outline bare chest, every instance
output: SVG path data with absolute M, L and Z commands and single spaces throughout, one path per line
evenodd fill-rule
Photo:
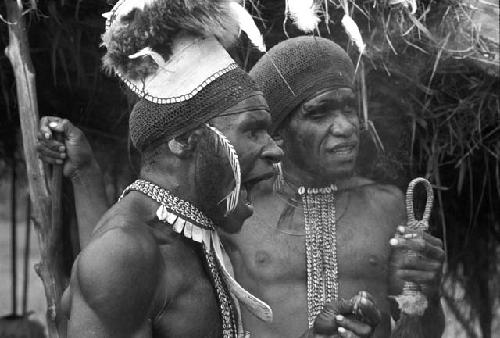
M 171 250 L 168 246 L 160 246 L 166 267 L 163 278 L 164 294 L 168 295 L 165 304 L 153 322 L 153 336 L 158 337 L 220 337 L 222 333 L 222 326 L 216 292 L 206 269 L 202 263 L 201 257 L 194 253 Z
M 267 204 L 272 207 L 263 207 L 255 210 L 254 215 L 245 224 L 240 234 L 235 235 L 228 241 L 238 249 L 230 253 L 237 274 L 261 281 L 300 281 L 305 283 L 306 271 L 304 213 L 301 205 L 290 208 L 285 205 L 275 205 Z M 388 242 L 392 234 L 387 225 L 389 219 L 376 210 L 372 210 L 357 201 L 348 200 L 341 201 L 336 206 L 336 222 L 337 254 L 339 265 L 339 274 L 340 282 L 364 279 L 372 281 L 385 282 L 387 277 L 389 250 Z

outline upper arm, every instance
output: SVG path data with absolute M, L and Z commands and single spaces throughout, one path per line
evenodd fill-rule
M 406 225 L 406 211 L 404 195 L 401 190 L 394 186 L 390 185 L 381 185 L 380 187 L 383 197 L 381 201 L 383 203 L 382 207 L 384 211 L 388 216 L 389 222 L 387 231 L 389 231 L 389 237 L 394 237 L 398 225 Z M 389 265 L 388 284 L 388 291 L 389 295 L 398 295 L 401 293 L 404 282 L 395 275 L 392 266 L 395 252 L 393 247 L 391 247 L 388 265 Z M 397 303 L 394 301 L 390 301 L 391 311 L 391 316 L 397 320 L 399 317 L 399 309 Z M 389 246 L 388 241 L 387 244 Z
M 392 225 L 392 230 L 394 231 L 398 225 L 405 223 L 406 219 L 406 213 L 404 195 L 400 189 L 392 185 L 381 185 L 380 188 L 382 193 L 382 197 L 381 202 L 383 203 L 382 207 L 386 214 Z
M 372 205 L 372 209 L 379 210 L 379 216 L 385 220 L 385 224 L 387 228 L 383 230 L 392 234 L 396 231 L 396 227 L 406 222 L 406 213 L 404 197 L 402 191 L 393 185 L 378 184 L 367 186 L 368 193 L 366 195 Z
M 152 315 L 155 305 L 154 297 L 159 284 L 161 267 L 161 257 L 152 237 L 144 230 L 128 228 L 116 228 L 106 232 L 93 241 L 89 245 L 81 254 L 75 265 L 71 282 L 72 294 L 72 301 L 68 331 L 68 337 L 151 337 L 151 329 L 148 320 Z

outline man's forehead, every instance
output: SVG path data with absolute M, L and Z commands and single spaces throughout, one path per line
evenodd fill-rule
M 350 88 L 337 88 L 333 89 L 332 88 L 328 89 L 323 89 L 318 91 L 304 102 L 310 104 L 319 103 L 325 101 L 341 101 L 347 99 L 354 99 L 355 95 L 354 91 Z
M 269 111 L 269 107 L 262 93 L 260 92 L 254 92 L 254 95 L 250 96 L 247 98 L 241 101 L 235 105 L 225 110 L 220 116 L 229 115 L 234 115 L 244 113 L 248 111 L 260 111 L 260 110 L 268 112 Z
M 271 116 L 269 112 L 269 108 L 261 92 L 255 92 L 255 94 L 241 101 L 237 104 L 226 110 L 221 114 L 213 119 L 212 121 L 219 125 L 220 129 L 232 128 L 238 125 L 261 121 L 269 124 L 271 120 Z

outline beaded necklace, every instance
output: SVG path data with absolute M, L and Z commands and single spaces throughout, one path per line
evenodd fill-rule
M 172 226 L 174 231 L 196 242 L 201 243 L 204 249 L 204 259 L 209 271 L 211 279 L 213 282 L 217 298 L 220 308 L 220 312 L 222 320 L 223 338 L 233 338 L 238 337 L 238 322 L 235 307 L 233 303 L 226 283 L 227 279 L 224 272 L 223 260 L 219 258 L 217 253 L 220 249 L 220 241 L 213 239 L 216 234 L 213 222 L 209 219 L 194 206 L 188 202 L 172 195 L 166 190 L 152 183 L 145 180 L 136 180 L 124 190 L 119 199 L 120 200 L 131 191 L 138 191 L 148 196 L 160 204 L 157 213 L 158 218 L 163 222 Z
M 302 200 L 304 211 L 304 217 L 306 237 L 305 242 L 306 255 L 308 318 L 309 327 L 312 327 L 315 319 L 322 309 L 324 304 L 338 299 L 338 272 L 337 249 L 336 223 L 335 194 L 338 186 L 332 185 L 322 188 L 306 188 L 302 186 L 298 188 L 298 193 Z

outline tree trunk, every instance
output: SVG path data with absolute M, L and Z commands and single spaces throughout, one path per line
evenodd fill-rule
M 58 307 L 64 286 L 65 280 L 61 267 L 60 242 L 58 243 L 61 231 L 52 225 L 50 194 L 46 182 L 44 169 L 36 154 L 35 145 L 39 119 L 38 114 L 35 80 L 35 74 L 30 56 L 26 25 L 23 16 L 23 9 L 21 0 L 4 0 L 6 5 L 9 31 L 9 44 L 6 48 L 5 52 L 12 65 L 16 81 L 16 87 L 23 143 L 24 155 L 26 162 L 34 225 L 38 233 L 41 260 L 39 264 L 35 267 L 44 285 L 47 304 L 47 321 L 49 337 L 59 337 L 57 319 Z

